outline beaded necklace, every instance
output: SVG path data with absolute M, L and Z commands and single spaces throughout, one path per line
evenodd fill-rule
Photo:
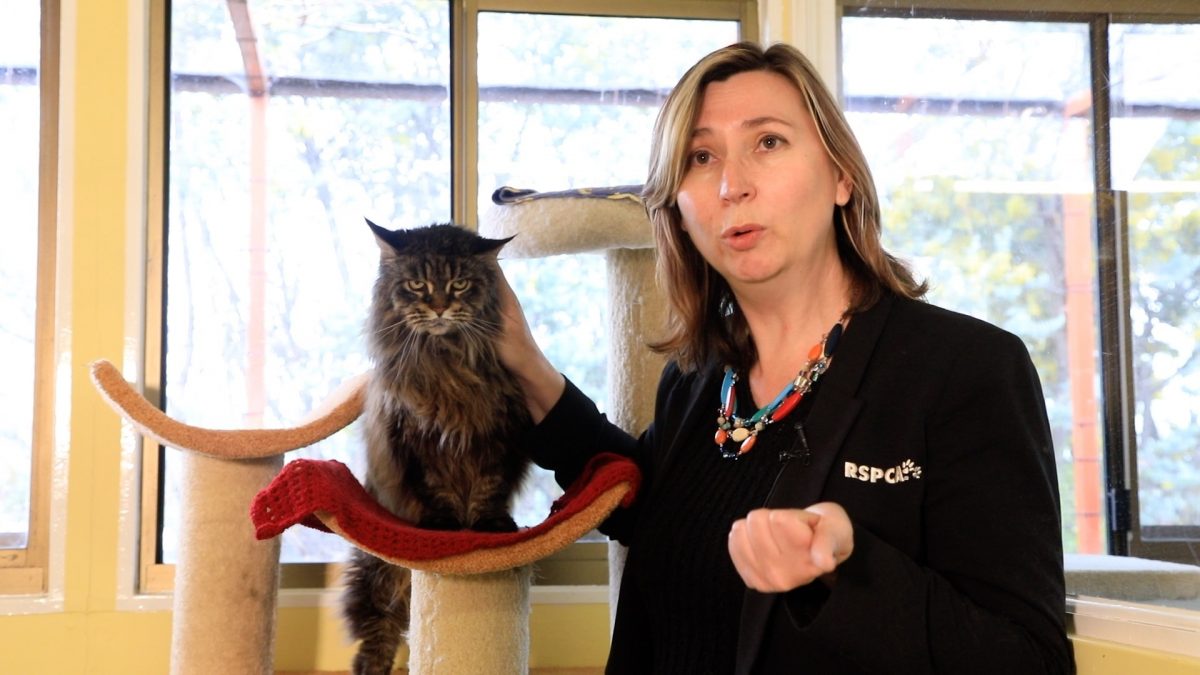
M 794 380 L 784 387 L 775 399 L 748 418 L 738 417 L 736 413 L 737 399 L 735 388 L 739 376 L 731 366 L 726 366 L 721 387 L 716 432 L 714 439 L 724 459 L 735 459 L 748 452 L 754 447 L 759 433 L 768 426 L 786 417 L 799 403 L 826 370 L 843 332 L 848 313 L 844 313 L 842 317 L 821 340 L 810 348 L 807 361 Z M 740 444 L 739 448 L 727 448 L 727 444 Z

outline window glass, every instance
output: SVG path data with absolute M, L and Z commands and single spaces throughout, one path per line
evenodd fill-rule
M 164 398 L 168 415 L 210 428 L 272 426 L 297 422 L 341 382 L 369 367 L 361 334 L 379 253 L 362 217 L 397 228 L 451 220 L 450 8 L 447 2 L 404 0 L 338 3 L 250 2 L 229 4 L 179 0 L 172 5 Z M 487 205 L 493 189 L 505 184 L 544 190 L 641 183 L 646 170 L 650 129 L 660 100 L 692 61 L 737 37 L 737 23 L 482 13 L 479 20 L 479 156 L 480 204 Z M 603 257 L 585 256 L 504 263 L 553 361 L 603 405 L 606 354 Z M 294 527 L 283 535 L 284 562 L 342 560 L 347 546 L 335 537 Z M 179 461 L 166 451 L 161 529 L 162 562 L 174 562 L 178 537 Z M 361 432 L 357 425 L 296 456 L 339 458 L 362 476 Z M 524 525 L 542 521 L 557 490 L 543 473 L 530 483 L 514 515 Z
M 882 202 L 884 243 L 892 252 L 912 262 L 919 276 L 931 281 L 930 302 L 990 321 L 1024 338 L 1041 378 L 1057 453 L 1065 548 L 1070 552 L 1101 553 L 1105 551 L 1102 455 L 1099 427 L 1095 252 L 1093 240 L 1093 186 L 1088 29 L 1086 24 L 846 16 L 843 20 L 843 81 L 848 114 L 875 174 Z
M 23 548 L 28 545 L 32 448 L 35 318 L 37 277 L 39 141 L 40 117 L 39 88 L 40 2 L 30 1 L 6 4 L 4 21 L 0 21 L 0 159 L 0 200 L 3 210 L 0 256 L 0 371 L 5 373 L 0 390 L 0 474 L 0 548 Z
M 479 203 L 484 210 L 496 188 L 506 185 L 543 191 L 639 184 L 644 181 L 649 159 L 650 134 L 659 105 L 684 71 L 706 53 L 737 40 L 737 22 L 498 13 L 479 14 Z M 506 260 L 501 263 L 521 300 L 535 336 L 550 360 L 603 408 L 607 401 L 606 371 L 608 350 L 606 273 L 603 253 L 593 253 L 529 260 Z M 518 523 L 535 524 L 545 518 L 551 503 L 561 492 L 549 472 L 535 468 L 513 514 Z
M 1137 455 L 1138 520 L 1145 539 L 1173 539 L 1189 530 L 1192 540 L 1200 534 L 1200 252 L 1200 92 L 1195 75 L 1200 72 L 1200 25 L 1116 25 L 1110 31 L 1113 187 L 1126 192 L 1131 274 L 1131 313 Z
M 178 0 L 171 5 L 171 81 L 164 394 L 168 414 L 193 424 L 218 427 L 276 426 L 298 422 L 341 382 L 369 368 L 361 335 L 379 251 L 363 217 L 395 228 L 450 220 L 449 8 L 445 1 L 407 0 L 335 3 L 249 2 L 241 14 L 229 12 L 236 4 Z M 292 562 L 342 559 L 347 547 L 339 538 L 294 527 L 284 534 L 282 560 Z M 167 451 L 162 526 L 163 562 L 174 562 L 177 543 L 179 464 Z M 339 458 L 361 475 L 364 461 L 358 423 L 330 439 L 289 457 Z M 261 73 L 269 86 L 265 94 L 248 73 Z

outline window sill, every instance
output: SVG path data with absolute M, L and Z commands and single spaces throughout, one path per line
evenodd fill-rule
M 1074 636 L 1105 641 L 1137 648 L 1196 658 L 1200 658 L 1200 612 L 1174 607 L 1168 607 L 1086 596 L 1067 597 L 1067 609 L 1070 631 Z
M 1081 637 L 1200 659 L 1200 567 L 1130 557 L 1067 555 L 1066 559 L 1067 609 L 1073 634 Z
M 530 601 L 532 605 L 597 604 L 609 604 L 608 586 L 603 585 L 540 586 L 535 585 L 530 588 Z M 326 589 L 280 589 L 278 603 L 279 607 L 327 607 L 336 608 L 340 606 L 341 588 L 330 588 Z
M 531 587 L 530 602 L 534 605 L 592 604 L 607 604 L 609 600 L 608 586 L 602 585 L 536 586 Z M 340 608 L 341 588 L 319 588 L 280 589 L 277 603 L 279 608 L 317 607 Z M 118 608 L 127 611 L 168 611 L 172 609 L 173 597 L 170 592 L 139 594 L 118 600 Z M 0 614 L 4 614 L 5 606 L 0 603 Z

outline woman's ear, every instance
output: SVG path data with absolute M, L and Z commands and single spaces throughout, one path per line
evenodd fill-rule
M 853 190 L 853 183 L 850 177 L 843 172 L 838 181 L 835 196 L 835 201 L 838 206 L 845 206 L 851 198 Z

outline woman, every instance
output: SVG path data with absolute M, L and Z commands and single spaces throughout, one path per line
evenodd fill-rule
M 653 424 L 636 440 L 616 428 L 541 355 L 510 291 L 503 358 L 522 382 L 536 425 L 528 440 L 535 459 L 567 484 L 596 452 L 615 450 L 636 459 L 646 477 L 634 507 L 614 514 L 603 530 L 630 546 L 621 586 L 608 666 L 609 673 L 1062 673 L 1074 669 L 1064 625 L 1064 592 L 1057 487 L 1049 429 L 1037 376 L 1022 341 L 997 327 L 923 303 L 924 287 L 879 245 L 879 207 L 866 161 L 838 107 L 807 60 L 791 47 L 741 43 L 710 54 L 686 73 L 659 113 L 645 198 L 656 236 L 660 277 L 672 302 L 672 325 L 658 347 L 671 357 L 660 382 Z

